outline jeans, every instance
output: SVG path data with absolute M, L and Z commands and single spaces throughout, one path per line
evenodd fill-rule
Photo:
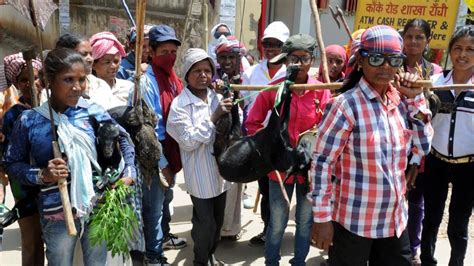
M 424 174 L 419 172 L 416 179 L 415 184 L 416 187 L 408 191 L 408 219 L 407 226 L 410 242 L 410 246 L 413 257 L 416 255 L 419 249 L 421 241 L 421 237 L 422 223 L 424 215 L 423 187 L 423 182 Z
M 217 247 L 220 236 L 220 233 L 224 218 L 224 210 L 226 202 L 226 192 L 225 192 L 213 198 L 205 199 L 197 198 L 191 195 L 191 198 L 193 206 L 192 227 L 191 234 L 194 244 L 193 250 L 194 252 L 194 256 L 193 265 L 208 265 L 208 261 L 213 260 L 213 254 Z
M 451 199 L 449 207 L 448 236 L 451 247 L 449 266 L 460 266 L 464 265 L 464 260 L 467 249 L 468 241 L 468 226 L 471 215 L 474 202 L 474 163 L 453 164 L 445 162 L 431 155 L 428 154 L 425 165 L 424 191 L 425 211 L 425 217 L 423 221 L 421 248 L 421 257 L 422 265 L 436 265 L 437 261 L 434 257 L 435 250 L 438 231 L 443 215 L 448 192 L 448 184 L 451 183 L 452 187 Z
M 266 233 L 266 232 L 270 217 L 269 198 L 268 200 L 269 194 L 269 180 L 268 176 L 265 176 L 258 179 L 258 185 L 260 192 L 261 196 L 260 205 L 261 214 L 261 218 L 264 224 L 264 228 L 263 232 Z
M 81 241 L 83 256 L 83 262 L 85 266 L 101 266 L 106 265 L 107 256 L 107 252 L 105 243 L 93 247 L 89 240 L 89 227 L 87 224 L 81 225 L 79 218 L 74 220 L 78 234 L 75 236 L 69 236 L 64 221 L 60 220 L 59 221 L 47 220 L 41 217 L 41 223 L 43 234 L 43 238 L 46 245 L 46 256 L 48 261 L 48 265 L 55 266 L 72 265 L 73 263 L 74 250 L 79 236 Z M 81 237 L 79 235 L 82 230 L 84 225 L 84 230 Z
M 142 213 L 144 225 L 145 247 L 145 255 L 147 259 L 157 259 L 164 255 L 162 246 L 163 242 L 163 232 L 161 226 L 163 204 L 165 197 L 165 189 L 162 187 L 158 178 L 153 178 L 150 187 L 148 187 L 147 182 L 144 181 L 142 186 L 143 196 L 142 202 L 143 206 L 143 211 Z
M 333 238 L 333 244 L 329 250 L 329 264 L 332 266 L 367 266 L 367 262 L 372 266 L 377 266 L 381 265 L 388 266 L 411 266 L 411 254 L 409 246 L 409 237 L 406 229 L 399 238 L 395 236 L 384 238 L 368 238 L 360 236 L 349 231 L 337 222 L 333 222 L 334 233 Z
M 289 217 L 289 207 L 284 199 L 282 192 L 278 183 L 270 180 L 269 185 L 270 218 L 266 234 L 265 249 L 265 265 L 278 265 L 281 258 L 280 253 L 281 244 L 285 229 L 287 225 Z M 294 250 L 294 257 L 289 261 L 293 265 L 305 265 L 305 260 L 309 251 L 312 223 L 313 223 L 312 208 L 311 202 L 307 199 L 305 194 L 303 194 L 304 184 L 285 184 L 284 186 L 290 200 L 296 185 L 296 201 L 297 199 L 295 219 L 296 221 L 296 226 Z
M 170 225 L 171 217 L 170 208 L 170 204 L 174 197 L 174 194 L 173 187 L 169 187 L 164 193 L 164 198 L 162 214 L 161 229 L 162 227 L 163 236 L 166 237 L 170 232 Z

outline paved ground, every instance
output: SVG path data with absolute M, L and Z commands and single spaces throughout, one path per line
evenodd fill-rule
M 216 257 L 221 260 L 230 265 L 264 265 L 263 252 L 263 247 L 259 248 L 251 247 L 248 244 L 249 239 L 260 232 L 263 227 L 258 211 L 255 215 L 251 210 L 242 209 L 242 222 L 244 233 L 241 239 L 236 242 L 222 241 L 216 253 Z M 183 249 L 166 251 L 165 254 L 173 265 L 191 265 L 193 256 L 192 248 L 193 244 L 190 236 L 192 209 L 191 202 L 189 197 L 184 190 L 183 180 L 181 176 L 178 179 L 178 184 L 175 190 L 174 214 L 171 226 L 172 232 L 180 236 L 188 238 L 188 246 Z M 3 250 L 0 254 L 0 265 L 21 265 L 21 255 L 18 224 L 14 224 L 7 229 L 4 236 L 4 243 Z M 281 252 L 282 256 L 281 265 L 287 265 L 292 256 L 293 250 L 293 242 L 292 238 L 295 230 L 294 213 L 294 202 L 292 205 L 292 213 L 288 226 L 287 231 L 284 236 L 283 245 Z M 439 265 L 447 265 L 449 258 L 449 252 L 450 248 L 448 240 L 443 234 L 438 241 L 436 256 L 440 262 Z M 307 260 L 307 265 L 325 265 L 324 261 L 325 255 L 315 248 L 311 247 Z M 465 265 L 474 266 L 474 236 L 471 234 L 471 241 L 468 250 Z M 248 185 L 247 193 L 254 196 L 257 188 L 256 183 Z M 124 265 L 120 262 L 116 260 L 109 262 L 109 265 Z M 13 206 L 10 193 L 7 200 L 8 206 Z M 83 265 L 80 263 L 75 263 L 75 265 Z

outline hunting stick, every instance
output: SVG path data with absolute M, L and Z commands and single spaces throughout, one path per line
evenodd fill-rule
M 204 25 L 204 50 L 207 51 L 208 51 L 209 40 L 208 31 L 209 33 L 208 24 L 208 5 L 206 1 L 203 1 L 203 7 Z
M 254 203 L 253 212 L 254 213 L 256 213 L 258 208 L 258 206 L 260 199 L 260 190 L 258 187 Z
M 133 18 L 133 16 L 132 16 L 128 6 L 125 0 L 121 0 L 122 5 L 125 10 L 126 13 L 132 25 L 132 26 L 136 27 L 136 24 Z
M 328 82 L 330 81 L 326 56 L 325 47 L 323 40 L 321 29 L 321 24 L 318 9 L 316 2 L 316 0 L 309 0 L 311 6 L 312 12 L 314 19 L 315 25 L 315 30 L 319 48 L 321 56 L 321 60 L 323 67 L 323 76 L 325 81 Z
M 61 178 L 63 179 L 58 180 L 58 187 L 62 204 L 66 228 L 70 236 L 76 236 L 77 232 L 74 221 L 69 195 L 67 188 L 67 182 L 66 178 Z M 52 137 L 52 145 L 54 158 L 62 158 L 58 142 L 51 103 L 50 99 L 51 101 L 49 90 L 49 84 L 48 80 L 49 79 L 45 78 L 45 87 L 46 92 L 48 101 L 48 106 L 50 118 Z M 30 1 L 30 5 L 31 9 L 33 25 L 35 26 L 37 38 L 38 38 L 40 49 L 40 59 L 43 64 L 43 73 L 44 77 L 46 77 L 46 71 L 44 66 L 43 49 L 43 42 L 42 37 L 39 26 L 37 25 L 35 12 L 34 1 Z
M 456 84 L 446 85 L 434 86 L 430 80 L 420 80 L 413 83 L 413 87 L 423 87 L 428 89 L 432 91 L 459 90 L 468 89 L 474 89 L 474 84 Z M 295 90 L 324 90 L 322 89 L 335 90 L 342 88 L 343 83 L 339 82 L 337 83 L 330 83 L 308 84 L 296 84 L 290 85 L 290 89 Z M 277 90 L 279 86 L 278 84 L 269 86 L 267 85 L 243 85 L 231 84 L 231 88 L 236 90 L 245 91 L 258 91 L 269 88 L 273 90 Z
M 144 36 L 144 26 L 145 16 L 146 4 L 146 0 L 136 0 L 136 24 L 137 22 L 136 31 L 137 35 L 135 45 L 135 87 L 133 101 L 133 105 L 135 106 L 140 103 L 141 96 L 140 87 L 141 67 L 142 55 Z
M 278 181 L 279 184 L 284 198 L 288 205 L 288 208 L 290 205 L 290 201 L 287 193 L 283 183 L 282 178 L 279 172 L 280 171 L 274 170 L 275 174 L 276 173 Z

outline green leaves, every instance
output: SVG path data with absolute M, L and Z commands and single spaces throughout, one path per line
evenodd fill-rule
M 128 200 L 130 195 L 134 193 L 132 188 L 124 185 L 122 181 L 119 180 L 114 190 L 107 188 L 105 194 L 105 202 L 99 204 L 94 209 L 90 218 L 89 235 L 92 245 L 99 245 L 105 242 L 108 250 L 112 252 L 112 256 L 121 255 L 125 257 L 129 257 L 129 252 L 128 243 L 133 241 L 134 233 L 138 227 L 138 220 Z

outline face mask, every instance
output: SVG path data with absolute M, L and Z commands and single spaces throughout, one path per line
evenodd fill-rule
M 152 59 L 152 63 L 154 66 L 159 68 L 165 72 L 169 74 L 173 69 L 176 59 L 176 54 L 165 54 L 167 55 L 154 56 Z

